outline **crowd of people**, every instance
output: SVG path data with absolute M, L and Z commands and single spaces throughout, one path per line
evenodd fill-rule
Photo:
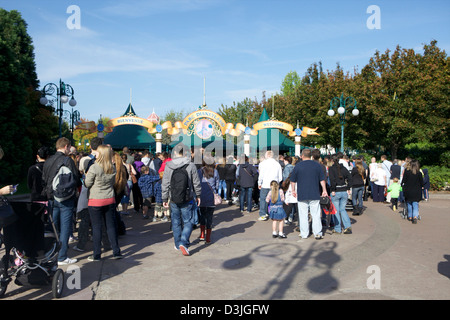
M 245 154 L 238 158 L 232 155 L 218 158 L 199 149 L 175 148 L 171 154 L 164 152 L 153 155 L 147 151 L 132 153 L 126 146 L 119 154 L 97 137 L 90 141 L 91 154 L 79 154 L 67 138 L 60 138 L 56 143 L 56 153 L 50 156 L 47 148 L 43 147 L 38 150 L 35 163 L 29 168 L 28 179 L 31 201 L 45 203 L 56 225 L 61 243 L 58 260 L 60 265 L 78 262 L 67 255 L 70 240 L 77 240 L 74 250 L 84 252 L 90 238 L 93 243 L 93 254 L 87 258 L 91 261 L 101 261 L 102 250 L 112 250 L 114 260 L 122 258 L 118 237 L 125 232 L 122 216 L 130 214 L 129 206 L 144 219 L 170 222 L 174 240 L 174 247 L 184 255 L 189 255 L 190 238 L 193 230 L 199 227 L 200 231 L 199 240 L 209 244 L 212 240 L 213 219 L 216 206 L 221 202 L 230 206 L 237 205 L 243 214 L 259 211 L 258 221 L 272 220 L 272 237 L 283 239 L 287 237 L 283 230 L 284 226 L 297 221 L 300 240 L 310 237 L 310 223 L 313 237 L 317 240 L 323 239 L 323 224 L 331 228 L 334 234 L 352 234 L 352 229 L 347 207 L 350 202 L 354 216 L 364 212 L 363 202 L 370 197 L 376 202 L 391 203 L 394 212 L 403 201 L 410 221 L 416 224 L 419 216 L 419 200 L 428 200 L 429 180 L 426 169 L 421 169 L 418 161 L 408 158 L 391 162 L 383 155 L 378 163 L 373 156 L 370 165 L 366 164 L 363 157 L 350 158 L 342 153 L 322 157 L 318 149 L 303 149 L 300 157 L 277 156 L 270 149 L 258 159 L 249 159 Z M 73 174 L 70 182 L 74 191 L 63 197 L 56 191 L 54 179 L 63 165 Z M 328 197 L 335 209 L 332 215 L 327 215 L 321 203 Z M 12 185 L 0 189 L 2 195 L 11 192 Z M 78 221 L 78 240 L 73 236 Z

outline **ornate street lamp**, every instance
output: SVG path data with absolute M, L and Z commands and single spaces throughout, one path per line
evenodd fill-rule
M 44 86 L 41 92 L 42 94 L 39 102 L 43 105 L 53 105 L 55 101 L 57 104 L 56 112 L 58 116 L 59 120 L 59 137 L 63 136 L 62 135 L 62 130 L 63 104 L 68 102 L 71 107 L 75 107 L 77 103 L 74 97 L 74 92 L 73 88 L 69 85 L 64 83 L 60 80 L 59 86 L 53 83 L 49 83 Z M 46 98 L 49 97 L 50 99 Z
M 352 113 L 353 116 L 359 116 L 359 111 L 357 108 L 357 104 L 354 98 L 350 96 L 344 99 L 343 92 L 340 97 L 336 97 L 331 100 L 330 105 L 330 109 L 328 110 L 328 114 L 331 118 L 335 115 L 335 111 L 332 109 L 337 109 L 339 116 L 340 123 L 341 127 L 341 152 L 344 152 L 344 127 L 346 119 L 345 117 L 347 110 L 353 108 Z
M 63 111 L 64 117 L 70 121 L 71 141 L 72 145 L 74 145 L 74 141 L 73 137 L 74 127 L 78 125 L 80 122 L 80 115 L 79 111 L 75 110 L 74 111 L 72 107 L 72 112 L 65 110 Z

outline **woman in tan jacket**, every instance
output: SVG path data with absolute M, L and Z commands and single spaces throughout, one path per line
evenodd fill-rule
M 91 219 L 93 238 L 93 255 L 87 258 L 91 261 L 99 261 L 101 257 L 101 245 L 103 221 L 105 221 L 107 234 L 113 251 L 113 258 L 118 259 L 122 258 L 118 242 L 115 224 L 115 194 L 114 189 L 116 170 L 112 160 L 112 151 L 110 147 L 105 145 L 101 145 L 97 148 L 98 156 L 95 162 L 90 168 L 86 176 L 85 185 L 89 190 L 88 208 Z

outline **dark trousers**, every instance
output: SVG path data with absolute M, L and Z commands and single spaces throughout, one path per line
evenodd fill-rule
M 139 211 L 142 206 L 143 202 L 143 199 L 142 194 L 139 187 L 137 183 L 136 183 L 132 185 L 133 202 L 134 210 L 137 211 Z
M 234 180 L 230 181 L 231 180 L 226 180 L 227 193 L 227 197 L 228 201 L 231 201 L 232 199 L 232 193 L 234 189 L 234 185 L 235 181 Z
M 120 255 L 120 249 L 118 243 L 116 228 L 115 209 L 115 204 L 111 204 L 109 205 L 96 207 L 92 206 L 88 207 L 91 220 L 92 228 L 93 244 L 93 248 L 94 258 L 101 258 L 102 231 L 104 222 L 106 226 L 106 230 L 111 247 L 113 251 L 113 255 Z
M 201 226 L 206 226 L 206 229 L 210 229 L 212 228 L 212 224 L 214 209 L 216 208 L 212 207 L 200 207 L 200 211 L 199 220 Z
M 398 198 L 391 198 L 391 202 L 394 208 L 394 205 L 397 209 L 398 207 Z
M 373 202 L 383 202 L 385 201 L 384 192 L 385 187 L 383 186 L 378 185 L 374 183 L 373 186 Z

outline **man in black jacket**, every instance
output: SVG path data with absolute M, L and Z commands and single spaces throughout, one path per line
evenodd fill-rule
M 59 252 L 58 261 L 58 265 L 62 265 L 71 264 L 77 262 L 77 259 L 71 259 L 67 257 L 68 242 L 72 231 L 73 225 L 72 220 L 75 204 L 77 188 L 81 186 L 81 181 L 79 171 L 74 162 L 68 155 L 70 151 L 70 142 L 67 138 L 63 137 L 57 140 L 56 145 L 57 152 L 44 163 L 42 179 L 43 179 L 44 191 L 47 197 L 49 204 L 49 212 L 51 212 L 56 227 L 60 235 L 61 248 Z M 74 181 L 76 181 L 76 186 L 72 196 L 68 199 L 60 201 L 54 198 L 52 184 L 55 176 L 64 162 L 74 175 Z
M 242 157 L 244 161 L 239 165 L 237 169 L 237 173 L 240 189 L 240 211 L 244 213 L 244 205 L 245 199 L 247 202 L 247 213 L 250 213 L 252 208 L 252 196 L 253 188 L 257 180 L 258 176 L 258 172 L 255 167 L 248 162 L 248 158 L 245 154 Z

